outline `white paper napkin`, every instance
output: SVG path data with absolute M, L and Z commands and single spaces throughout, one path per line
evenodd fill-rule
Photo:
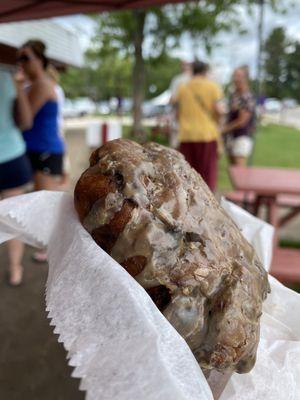
M 95 243 L 79 222 L 74 210 L 72 196 L 64 193 L 42 191 L 5 200 L 0 202 L 0 243 L 15 236 L 34 246 L 48 245 L 49 269 L 46 292 L 46 302 L 51 322 L 68 352 L 69 364 L 75 367 L 73 375 L 81 379 L 81 389 L 86 390 L 86 400 L 212 400 L 212 395 L 201 370 L 185 342 L 153 304 L 150 298 L 134 279 Z M 234 374 L 222 395 L 221 400 L 300 400 L 300 324 L 297 319 L 300 312 L 299 295 L 284 287 L 270 276 L 272 292 L 265 303 L 261 327 L 261 338 L 256 365 L 250 373 L 242 375 Z M 266 268 L 270 265 L 272 234 L 272 228 L 267 224 L 253 217 L 236 206 L 224 201 L 223 205 L 255 247 Z

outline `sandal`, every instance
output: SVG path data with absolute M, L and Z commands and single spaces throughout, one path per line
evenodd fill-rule
M 32 257 L 31 257 L 34 262 L 39 263 L 46 263 L 47 261 L 47 255 L 46 251 L 39 251 L 41 252 L 37 252 L 33 253 Z

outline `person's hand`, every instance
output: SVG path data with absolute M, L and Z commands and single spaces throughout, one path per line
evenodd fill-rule
M 23 89 L 25 84 L 26 78 L 24 73 L 22 69 L 18 69 L 14 76 L 14 84 L 15 82 L 16 89 Z

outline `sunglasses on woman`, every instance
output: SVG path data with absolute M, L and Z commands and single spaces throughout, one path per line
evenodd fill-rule
M 24 55 L 19 55 L 21 56 L 17 57 L 17 63 L 25 63 L 33 59 L 31 58 L 33 57 L 28 56 L 30 55 L 22 54 Z

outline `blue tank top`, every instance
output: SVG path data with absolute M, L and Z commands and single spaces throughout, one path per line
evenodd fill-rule
M 24 137 L 27 147 L 27 151 L 38 152 L 45 152 L 49 153 L 60 154 L 64 152 L 64 144 L 63 139 L 59 136 L 58 119 L 58 103 L 55 101 L 47 101 L 41 108 L 37 113 L 34 118 L 33 124 L 32 128 L 23 132 Z

